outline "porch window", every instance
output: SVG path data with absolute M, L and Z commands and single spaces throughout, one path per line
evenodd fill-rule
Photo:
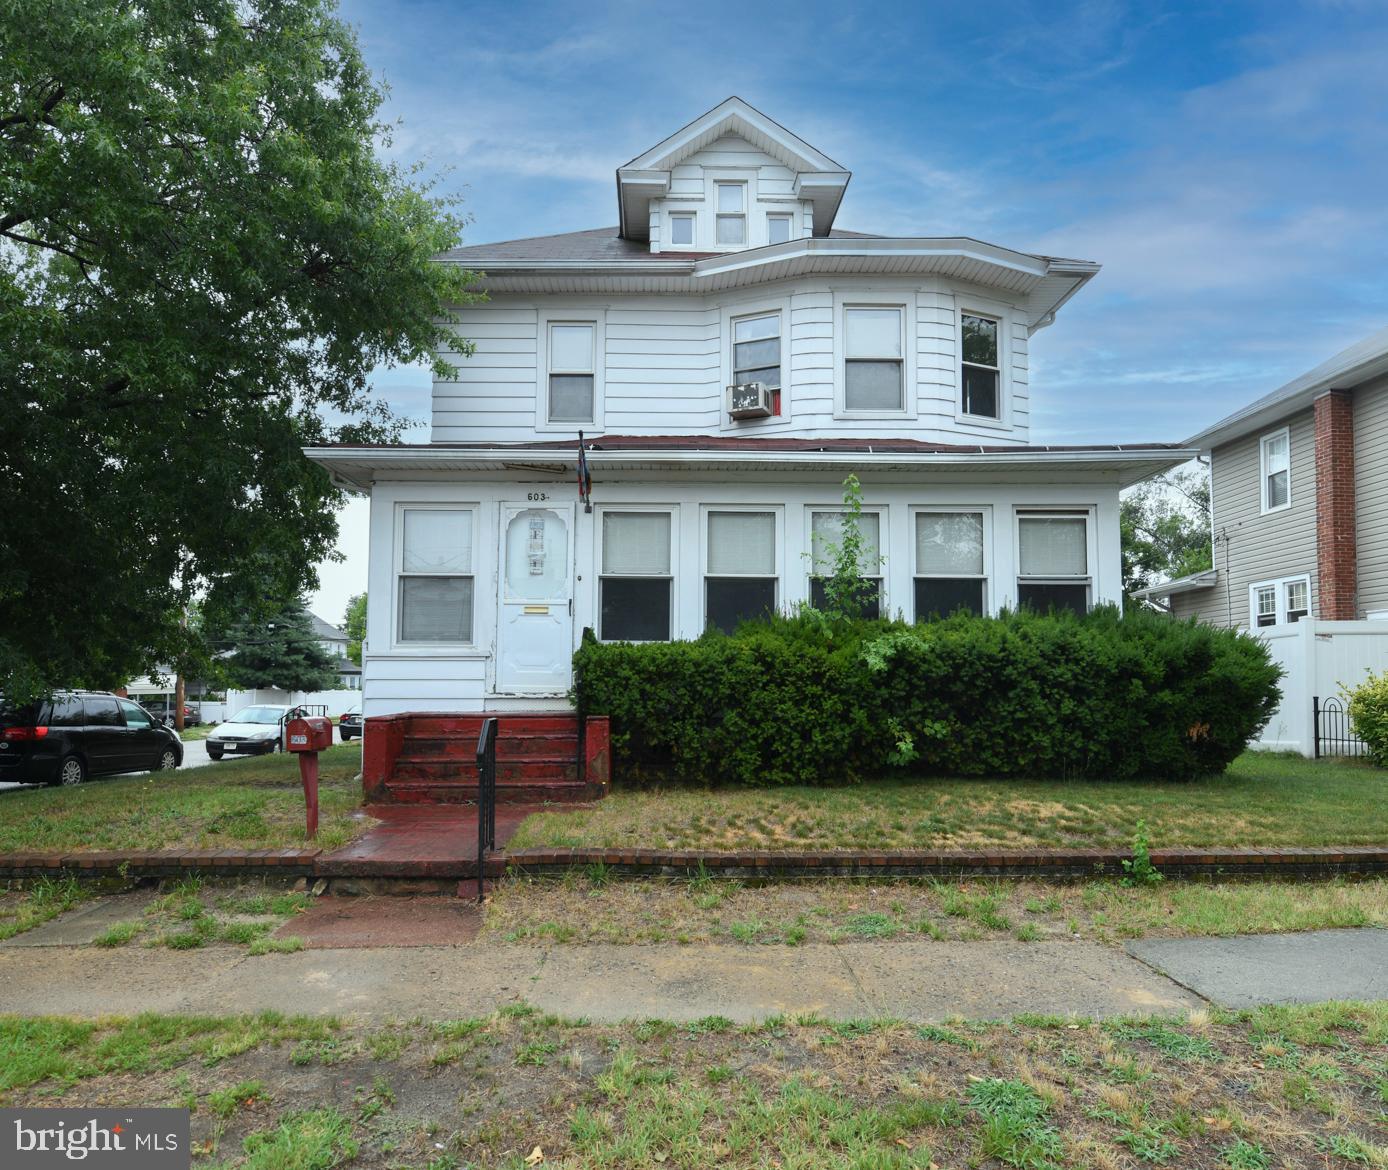
M 402 511 L 401 563 L 399 567 L 398 636 L 401 643 L 470 643 L 473 639 L 474 582 L 473 551 L 474 513 L 469 509 L 412 508 Z
M 1000 362 L 999 357 L 998 320 L 968 313 L 961 315 L 961 362 L 962 410 L 964 414 L 994 419 L 999 417 Z
M 775 512 L 766 511 L 710 511 L 708 515 L 705 625 L 731 633 L 741 621 L 765 618 L 776 609 L 777 597 Z
M 809 584 L 810 604 L 821 611 L 827 607 L 826 578 L 832 576 L 837 553 L 843 545 L 846 515 L 840 511 L 814 511 L 811 515 L 811 557 L 812 573 Z M 880 618 L 882 587 L 880 540 L 880 515 L 874 512 L 862 512 L 857 519 L 862 548 L 858 566 L 859 579 L 871 587 L 864 590 L 863 616 L 872 619 Z
M 915 618 L 918 622 L 947 616 L 960 609 L 980 615 L 985 612 L 984 524 L 982 511 L 921 511 L 915 516 L 915 571 L 914 588 Z
M 695 213 L 673 213 L 670 218 L 671 232 L 670 244 L 675 247 L 690 247 L 694 246 L 695 230 Z
M 604 512 L 602 518 L 602 562 L 600 578 L 600 637 L 605 641 L 668 641 L 671 635 L 671 517 L 669 512 Z
M 1284 429 L 1262 438 L 1260 445 L 1262 482 L 1262 509 L 1263 513 L 1281 510 L 1290 505 L 1290 442 L 1288 429 Z
M 739 246 L 746 244 L 746 184 L 742 182 L 722 182 L 716 184 L 716 243 L 721 246 Z
M 772 313 L 740 318 L 733 320 L 733 360 L 732 379 L 734 384 L 760 382 L 773 389 L 773 413 L 779 415 L 782 383 L 781 362 L 781 313 Z
M 845 334 L 845 409 L 849 411 L 898 412 L 904 411 L 903 384 L 902 310 L 898 308 L 850 308 L 844 310 Z
M 767 216 L 767 224 L 768 244 L 778 244 L 788 242 L 791 238 L 792 216 L 783 214 L 772 214 Z
M 1088 516 L 1058 514 L 1054 515 L 1022 515 L 1018 521 L 1019 572 L 1018 589 L 1018 604 L 1042 612 L 1053 609 L 1068 610 L 1082 615 L 1089 610 L 1091 586 L 1088 567 Z
M 550 422 L 592 423 L 594 414 L 595 326 L 591 323 L 552 323 L 549 327 L 549 395 L 548 418 Z

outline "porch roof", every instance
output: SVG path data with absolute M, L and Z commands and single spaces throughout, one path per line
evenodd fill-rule
M 1111 480 L 1123 487 L 1175 467 L 1193 457 L 1194 450 L 1169 443 L 1085 445 L 983 445 L 941 444 L 901 438 L 747 438 L 728 436 L 650 436 L 600 435 L 584 441 L 591 470 L 670 472 L 675 471 L 843 471 L 870 466 L 875 472 L 917 473 L 930 470 L 1038 478 L 1049 483 L 1064 475 Z M 364 493 L 378 480 L 446 478 L 451 473 L 495 472 L 508 477 L 530 473 L 559 474 L 576 469 L 577 439 L 506 444 L 450 443 L 383 445 L 342 444 L 305 448 L 305 455 L 330 471 L 337 486 Z

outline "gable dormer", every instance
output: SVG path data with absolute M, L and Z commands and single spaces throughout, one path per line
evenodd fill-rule
M 736 96 L 730 98 L 617 170 L 621 237 L 648 244 L 651 252 L 719 253 L 732 252 L 805 238 L 828 236 L 851 174 L 837 163 Z

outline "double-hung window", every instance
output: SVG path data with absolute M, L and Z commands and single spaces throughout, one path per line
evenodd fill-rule
M 1266 513 L 1283 509 L 1290 505 L 1290 446 L 1289 431 L 1285 428 L 1261 439 L 1260 450 L 1262 494 L 1262 511 Z
M 731 633 L 741 621 L 766 618 L 777 606 L 776 542 L 776 514 L 771 511 L 730 511 L 712 510 L 707 513 L 707 547 L 705 589 L 705 624 Z
M 473 555 L 475 515 L 473 509 L 435 508 L 404 508 L 401 513 L 401 556 L 398 575 L 398 641 L 404 643 L 472 643 L 473 637 L 474 576 Z
M 810 602 L 816 609 L 825 610 L 828 602 L 826 579 L 832 576 L 845 543 L 847 515 L 840 511 L 812 511 L 811 516 L 811 557 Z M 882 558 L 880 550 L 880 515 L 875 512 L 863 512 L 858 515 L 857 530 L 861 542 L 858 559 L 858 580 L 864 585 L 859 595 L 862 601 L 862 616 L 876 620 L 881 614 L 882 576 Z
M 594 421 L 595 397 L 595 360 L 596 326 L 591 322 L 553 322 L 549 324 L 548 352 L 549 358 L 548 381 L 548 420 L 552 423 L 590 423 Z
M 1255 583 L 1250 586 L 1250 609 L 1251 623 L 1255 628 L 1270 627 L 1287 623 L 1295 623 L 1309 616 L 1309 575 Z
M 720 182 L 716 184 L 716 243 L 720 246 L 743 246 L 747 241 L 746 182 Z
M 965 312 L 961 317 L 961 409 L 963 414 L 992 419 L 1000 418 L 1000 385 L 999 322 L 995 319 Z
M 1085 614 L 1090 606 L 1091 582 L 1089 573 L 1088 514 L 1045 513 L 1018 516 L 1018 544 L 1019 562 L 1018 605 L 1043 612 L 1053 609 Z
M 944 617 L 961 609 L 974 614 L 984 614 L 986 603 L 984 517 L 982 511 L 918 511 L 915 516 L 914 607 L 916 622 Z
M 768 244 L 778 244 L 787 242 L 791 239 L 792 217 L 786 214 L 769 214 L 767 218 L 767 236 Z
M 847 411 L 880 412 L 901 412 L 905 409 L 904 394 L 902 324 L 903 310 L 898 307 L 846 307 L 844 311 L 844 406 Z
M 671 513 L 651 511 L 604 511 L 602 515 L 602 561 L 600 579 L 600 637 L 605 641 L 666 641 L 670 639 L 672 600 Z
M 733 325 L 732 380 L 734 384 L 760 382 L 773 389 L 773 413 L 779 415 L 781 411 L 781 316 L 779 312 L 733 319 Z
M 670 214 L 670 244 L 674 247 L 693 247 L 695 240 L 695 214 L 691 212 L 682 212 Z

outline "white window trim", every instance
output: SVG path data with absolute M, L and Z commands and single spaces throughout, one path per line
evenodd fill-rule
M 1290 431 L 1289 425 L 1259 436 L 1260 514 L 1274 514 L 1290 509 L 1292 502 L 1292 455 Z M 1270 507 L 1268 503 L 1268 481 L 1269 475 L 1267 451 L 1268 442 L 1282 436 L 1286 440 L 1287 460 L 1287 503 Z
M 953 316 L 954 388 L 954 406 L 955 420 L 958 425 L 994 431 L 1013 431 L 1012 331 L 1015 312 L 1009 305 L 979 297 L 960 295 L 955 297 Z M 998 400 L 999 416 L 995 418 L 967 413 L 963 409 L 963 373 L 962 318 L 967 315 L 978 316 L 996 320 L 998 324 Z
M 788 227 L 788 237 L 786 241 L 779 241 L 779 243 L 787 243 L 792 242 L 797 238 L 796 227 L 796 217 L 793 212 L 785 211 L 768 211 L 765 216 L 765 245 L 771 246 L 771 220 L 786 220 Z
M 478 558 L 480 543 L 480 502 L 422 501 L 420 502 L 396 502 L 393 517 L 390 615 L 391 625 L 391 649 L 439 654 L 458 649 L 473 651 L 479 650 L 479 578 Z M 401 581 L 406 577 L 438 577 L 471 576 L 473 584 L 472 640 L 466 642 L 430 641 L 406 641 L 401 638 Z M 472 514 L 472 565 L 469 573 L 405 573 L 403 569 L 404 515 L 406 511 L 466 511 Z
M 709 513 L 737 512 L 772 513 L 775 545 L 773 563 L 775 582 L 775 605 L 778 610 L 786 604 L 785 544 L 785 506 L 778 504 L 702 504 L 699 511 L 700 619 L 699 632 L 703 632 L 707 625 L 707 596 L 706 583 L 709 577 L 763 579 L 761 574 L 714 574 L 709 571 Z
M 759 173 L 756 168 L 726 168 L 704 167 L 704 205 L 708 210 L 707 214 L 700 217 L 703 238 L 696 234 L 697 250 L 714 253 L 737 253 L 765 243 L 754 239 L 754 213 L 759 205 L 758 181 Z M 718 244 L 717 239 L 718 201 L 717 183 L 740 183 L 744 189 L 745 243 L 738 245 Z M 678 206 L 675 210 L 684 210 Z
M 1092 610 L 1098 602 L 1096 592 L 1096 572 L 1098 562 L 1096 509 L 1092 506 L 1068 507 L 1061 505 L 1019 507 L 1014 509 L 1012 528 L 1013 550 L 1013 563 L 1016 568 L 1017 603 L 1020 607 L 1020 588 L 1022 584 L 1070 584 L 1085 583 L 1088 587 L 1088 609 Z M 1084 576 L 1023 575 L 1021 571 L 1021 549 L 1020 544 L 1021 520 L 1026 519 L 1073 519 L 1084 518 L 1086 522 L 1086 572 Z
M 904 293 L 899 296 L 882 296 L 881 291 L 871 292 L 865 291 L 861 294 L 849 291 L 835 292 L 833 307 L 833 355 L 834 367 L 835 419 L 916 419 L 919 394 L 916 375 L 916 301 L 913 293 Z M 895 309 L 900 311 L 902 356 L 903 409 L 891 411 L 849 410 L 846 405 L 846 310 L 859 309 Z
M 912 620 L 915 620 L 914 607 L 915 603 L 914 584 L 915 579 L 959 579 L 963 576 L 984 581 L 983 610 L 985 614 L 995 613 L 994 598 L 996 591 L 993 586 L 993 510 L 991 505 L 967 504 L 914 506 L 909 509 L 908 532 L 910 543 L 912 594 L 911 598 Z M 916 516 L 922 514 L 951 514 L 969 513 L 980 515 L 982 519 L 983 572 L 979 575 L 963 575 L 955 573 L 923 573 L 917 561 Z
M 665 217 L 666 239 L 662 247 L 662 251 L 699 251 L 699 242 L 700 216 L 697 210 L 690 208 L 673 208 L 666 212 Z M 676 217 L 689 217 L 692 221 L 691 244 L 676 244 L 673 240 L 673 222 Z
M 1256 633 L 1259 629 L 1268 629 L 1280 627 L 1290 624 L 1287 618 L 1288 611 L 1287 602 L 1288 586 L 1298 583 L 1306 585 L 1307 595 L 1307 612 L 1301 620 L 1310 620 L 1314 617 L 1310 573 L 1252 582 L 1248 588 L 1248 629 Z M 1259 589 L 1272 588 L 1275 593 L 1275 620 L 1273 626 L 1258 626 L 1257 596 Z
M 887 574 L 889 530 L 889 505 L 863 506 L 861 510 L 863 515 L 876 515 L 878 519 L 878 564 L 876 573 L 863 575 L 879 582 L 879 613 L 885 617 L 890 613 L 888 593 L 890 581 Z M 809 600 L 811 583 L 814 576 L 813 517 L 815 513 L 828 512 L 841 514 L 845 512 L 842 499 L 835 501 L 805 505 L 803 522 L 804 556 L 806 563 L 805 586 L 805 599 Z
M 537 316 L 537 363 L 535 425 L 537 431 L 576 435 L 579 429 L 596 432 L 604 430 L 606 345 L 605 336 L 605 310 L 584 306 L 565 307 L 558 305 L 542 309 Z M 594 329 L 594 415 L 592 423 L 582 423 L 567 420 L 556 422 L 549 421 L 550 326 L 564 324 L 592 325 Z
M 601 582 L 605 576 L 603 556 L 603 517 L 607 512 L 622 513 L 662 513 L 670 516 L 670 570 L 668 576 L 611 574 L 615 577 L 638 579 L 667 579 L 671 582 L 670 597 L 670 641 L 676 640 L 681 636 L 679 627 L 680 603 L 680 560 L 681 506 L 675 503 L 597 505 L 594 511 L 592 563 L 597 584 L 594 600 L 595 631 L 600 641 L 606 641 L 601 636 Z
M 743 433 L 758 429 L 775 428 L 789 422 L 791 418 L 790 318 L 791 312 L 790 298 L 760 299 L 724 304 L 720 314 L 721 376 L 718 411 L 720 432 Z M 772 314 L 779 313 L 781 323 L 781 413 L 760 419 L 732 420 L 727 411 L 725 387 L 733 382 L 733 327 L 736 320 Z

